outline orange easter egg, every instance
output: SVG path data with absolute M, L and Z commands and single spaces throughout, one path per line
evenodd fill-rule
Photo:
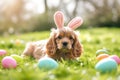
M 109 55 L 107 54 L 101 54 L 97 56 L 96 59 L 100 61 L 101 60 L 109 57 Z
M 18 45 L 21 44 L 21 40 L 17 39 L 15 42 L 17 46 Z

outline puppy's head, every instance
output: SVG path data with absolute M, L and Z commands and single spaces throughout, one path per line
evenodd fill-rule
M 61 50 L 68 51 L 73 48 L 73 45 L 77 35 L 76 34 L 74 31 L 67 27 L 64 27 L 64 28 L 56 30 L 56 35 L 54 36 L 55 38 L 56 48 Z
M 49 55 L 53 55 L 57 52 L 55 51 L 58 50 L 63 51 L 64 54 L 64 52 L 68 52 L 72 51 L 73 55 L 76 56 L 80 55 L 81 54 L 80 49 L 81 51 L 81 45 L 78 39 L 78 35 L 77 34 L 74 30 L 75 29 L 82 24 L 83 20 L 81 19 L 83 18 L 77 17 L 73 19 L 68 23 L 67 27 L 64 27 L 64 17 L 62 12 L 59 11 L 55 13 L 54 16 L 54 20 L 57 27 L 57 29 L 52 29 L 52 30 L 49 41 L 48 42 L 46 46 L 48 56 Z

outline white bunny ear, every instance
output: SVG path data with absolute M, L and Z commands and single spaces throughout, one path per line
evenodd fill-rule
M 62 12 L 61 11 L 57 11 L 54 15 L 54 20 L 56 25 L 58 29 L 63 28 L 64 24 L 64 16 Z
M 75 17 L 77 18 L 73 18 L 68 24 L 68 27 L 74 30 L 75 29 L 80 26 L 83 22 L 83 19 L 80 17 Z

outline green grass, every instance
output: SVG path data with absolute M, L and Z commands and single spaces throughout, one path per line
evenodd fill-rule
M 48 71 L 44 71 L 38 68 L 37 65 L 37 61 L 31 58 L 27 58 L 23 60 L 25 61 L 21 63 L 20 62 L 16 69 L 3 69 L 0 62 L 0 80 L 120 80 L 120 64 L 118 67 L 117 71 L 115 72 L 108 73 L 102 74 L 94 68 L 96 63 L 97 63 L 96 56 L 96 51 L 104 48 L 108 50 L 110 55 L 115 54 L 119 56 L 120 56 L 120 29 L 118 28 L 96 28 L 94 29 L 86 29 L 80 30 L 80 34 L 81 33 L 79 37 L 82 43 L 84 48 L 84 52 L 78 60 L 57 62 L 59 63 L 59 67 L 56 69 Z M 26 42 L 31 41 L 36 41 L 41 39 L 45 39 L 49 37 L 49 31 L 45 31 L 47 32 L 38 32 L 30 33 L 19 35 L 15 35 L 4 37 L 1 36 L 0 39 L 0 49 L 4 49 L 7 50 L 7 55 L 16 54 L 20 55 L 24 49 L 25 45 Z M 22 40 L 25 42 L 21 44 L 15 44 L 15 41 L 18 39 Z M 4 56 L 0 56 L 0 61 L 1 61 Z

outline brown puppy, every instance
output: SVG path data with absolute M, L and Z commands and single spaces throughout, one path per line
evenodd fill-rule
M 37 59 L 40 59 L 42 57 L 47 56 L 57 60 L 66 59 L 74 59 L 80 56 L 82 52 L 82 46 L 78 39 L 78 33 L 80 33 L 73 30 L 75 29 L 82 24 L 83 20 L 79 17 L 77 17 L 71 20 L 67 26 L 68 27 L 64 27 L 64 17 L 62 12 L 58 11 L 54 14 L 54 20 L 56 24 L 57 28 L 58 29 L 52 29 L 52 31 L 50 35 L 50 38 L 47 40 L 43 40 L 35 42 L 31 42 L 27 44 L 25 49 L 22 55 L 25 56 L 32 56 Z

